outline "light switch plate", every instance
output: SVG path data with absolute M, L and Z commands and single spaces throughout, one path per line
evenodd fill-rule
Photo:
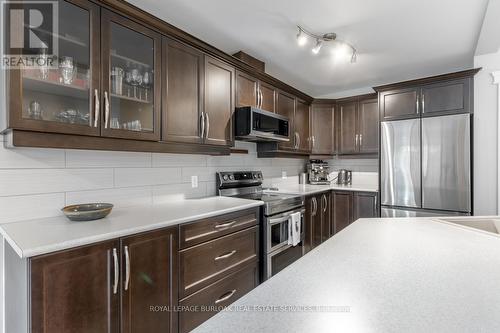
M 282 179 L 287 179 L 287 172 L 286 171 L 282 171 Z
M 198 176 L 194 175 L 196 176 L 191 176 L 191 182 L 192 188 L 197 188 L 198 186 Z

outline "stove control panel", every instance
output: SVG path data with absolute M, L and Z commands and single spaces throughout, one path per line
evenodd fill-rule
M 261 171 L 239 171 L 235 172 L 216 172 L 216 179 L 218 188 L 226 186 L 236 187 L 241 186 L 257 185 L 261 185 L 263 180 L 263 176 Z

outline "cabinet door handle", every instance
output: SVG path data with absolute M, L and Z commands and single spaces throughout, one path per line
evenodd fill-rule
M 237 290 L 235 289 L 233 289 L 233 290 L 225 294 L 224 294 L 217 299 L 217 300 L 213 303 L 218 304 L 225 301 L 229 299 L 234 295 Z
M 297 149 L 299 149 L 301 144 L 301 140 L 300 133 L 297 133 L 298 139 Z
M 324 199 L 324 205 L 323 212 L 324 214 L 327 210 L 327 199 L 325 194 L 324 193 L 322 199 Z
M 363 135 L 361 134 L 359 134 L 359 147 L 360 147 L 364 144 L 362 143 L 363 141 Z
M 257 100 L 256 105 L 257 108 L 260 108 L 260 90 L 257 88 L 256 92 L 257 96 L 256 95 Z
M 314 134 L 311 138 L 312 148 L 313 150 L 315 147 L 315 138 Z
M 419 97 L 417 94 L 416 101 L 416 114 L 419 114 L 420 113 L 419 106 Z
M 426 113 L 425 112 L 425 95 L 426 94 L 422 93 L 421 98 L 422 110 L 422 114 Z
M 106 90 L 104 93 L 105 111 L 105 127 L 107 130 L 108 126 L 109 119 L 110 107 L 108 95 L 108 93 Z
M 200 137 L 203 138 L 204 138 L 205 126 L 205 119 L 204 112 L 201 112 L 200 119 L 201 124 Z
M 114 271 L 114 279 L 113 290 L 113 294 L 117 294 L 118 290 L 119 276 L 119 265 L 118 260 L 117 249 L 115 248 L 113 248 L 113 253 Z
M 317 211 L 317 202 L 316 197 L 313 197 L 312 199 L 313 211 L 311 215 L 312 215 L 313 218 L 316 215 Z
M 127 291 L 129 286 L 130 278 L 130 258 L 128 246 L 124 246 L 125 258 L 125 288 L 124 286 L 125 291 Z
M 357 133 L 355 136 L 355 148 L 359 147 L 358 146 L 359 139 L 359 135 Z
M 232 256 L 237 252 L 236 250 L 232 250 L 232 251 L 222 255 L 220 255 L 214 258 L 215 261 L 222 260 L 222 259 L 226 259 Z
M 262 108 L 263 104 L 263 94 L 261 90 L 259 88 L 260 96 L 260 108 Z
M 210 123 L 209 114 L 207 113 L 205 113 L 206 121 L 206 131 L 205 138 L 208 138 L 209 137 Z
M 236 223 L 236 221 L 232 221 L 227 223 L 221 224 L 219 224 L 215 225 L 215 228 L 218 229 L 228 228 L 232 226 Z
M 94 94 L 95 101 L 94 110 L 94 125 L 92 126 L 96 127 L 98 126 L 98 122 L 100 113 L 100 101 L 98 89 L 95 89 Z

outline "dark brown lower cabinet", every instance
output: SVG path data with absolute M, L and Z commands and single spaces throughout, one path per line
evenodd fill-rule
M 36 333 L 68 332 L 81 333 L 91 332 L 102 333 L 112 332 L 116 333 L 120 332 L 120 300 L 119 289 L 113 290 L 113 283 L 115 276 L 114 252 L 118 261 L 119 240 L 115 240 L 94 245 L 36 257 L 29 261 L 30 268 L 31 314 L 31 332 Z
M 177 227 L 174 227 L 111 241 L 41 256 L 30 259 L 31 320 L 32 332 L 50 333 L 55 332 L 87 333 L 130 332 L 144 333 L 165 332 L 178 332 L 177 314 L 171 312 L 172 307 L 177 304 Z
M 163 230 L 142 234 L 121 239 L 122 261 L 121 265 L 122 287 L 122 333 L 163 332 L 177 332 L 177 313 L 163 310 L 167 307 L 172 308 L 177 298 L 172 296 L 177 290 L 178 279 L 172 272 L 177 272 L 177 246 L 176 228 L 168 230 Z
M 310 196 L 306 198 L 306 207 L 305 238 L 304 246 L 306 253 L 326 240 L 333 234 L 331 230 L 331 215 L 330 192 L 326 192 Z
M 333 226 L 335 235 L 337 233 L 353 222 L 353 193 L 346 191 L 333 191 L 332 194 L 333 220 Z
M 229 305 L 256 287 L 259 282 L 259 273 L 258 264 L 254 263 L 236 272 L 189 296 L 179 303 L 181 309 L 190 309 L 179 313 L 179 318 L 180 332 L 183 333 L 190 331 L 214 315 L 224 307 Z
M 360 218 L 369 218 L 378 217 L 378 193 L 368 192 L 355 192 L 354 197 L 354 215 L 353 222 Z

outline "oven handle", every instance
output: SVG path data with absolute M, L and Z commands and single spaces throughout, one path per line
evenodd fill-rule
M 288 213 L 279 218 L 272 218 L 268 220 L 268 221 L 270 225 L 274 225 L 279 223 L 287 221 L 293 213 L 300 212 L 302 216 L 301 215 L 302 219 L 305 211 L 306 210 L 302 209 L 299 211 L 295 211 Z

